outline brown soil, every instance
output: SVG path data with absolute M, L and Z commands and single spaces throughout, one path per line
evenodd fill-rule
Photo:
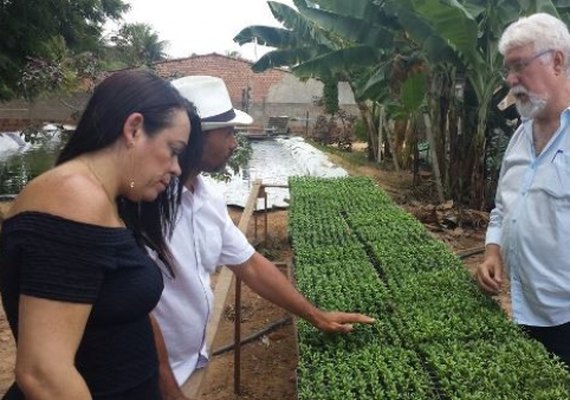
M 252 400 L 272 399 L 289 400 L 296 399 L 296 388 L 295 371 L 297 359 L 294 325 L 290 322 L 243 346 L 241 353 L 241 396 L 234 394 L 234 363 L 232 350 L 212 358 L 202 388 L 200 399 L 209 400 L 245 399 Z M 356 166 L 345 161 L 341 157 L 330 155 L 331 160 L 344 168 L 352 175 L 365 175 L 371 177 L 392 196 L 396 202 L 417 216 L 436 237 L 442 240 L 455 252 L 481 247 L 484 241 L 484 222 L 474 223 L 472 218 L 468 218 L 471 224 L 461 225 L 461 218 L 466 216 L 465 210 L 460 212 L 449 205 L 435 207 L 427 205 L 427 200 L 433 193 L 428 181 L 415 190 L 411 189 L 411 176 L 407 173 L 380 170 L 372 166 Z M 268 241 L 264 244 L 263 214 L 259 214 L 257 236 L 254 229 L 254 222 L 249 223 L 248 236 L 257 249 L 275 262 L 290 263 L 291 255 L 287 234 L 287 211 L 273 211 L 268 214 Z M 246 287 L 242 287 L 242 339 L 287 316 L 286 312 L 262 299 Z M 13 379 L 13 369 L 15 357 L 14 343 L 2 310 L 0 310 L 0 395 L 4 393 Z M 231 290 L 212 350 L 217 350 L 233 341 L 234 294 Z M 465 265 L 472 272 L 481 261 L 483 254 L 479 253 L 464 259 Z M 458 227 L 442 228 L 441 221 L 451 213 L 460 219 Z M 511 313 L 508 292 L 498 298 L 506 312 Z M 232 216 L 237 223 L 241 210 L 230 209 Z M 0 202 L 0 218 L 3 209 Z M 281 271 L 288 273 L 284 266 Z

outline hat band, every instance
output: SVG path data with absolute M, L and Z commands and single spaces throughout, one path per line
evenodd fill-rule
M 211 122 L 227 122 L 232 120 L 236 118 L 236 114 L 234 110 L 235 109 L 230 109 L 229 111 L 219 114 L 205 118 L 202 118 L 201 121 L 206 123 Z

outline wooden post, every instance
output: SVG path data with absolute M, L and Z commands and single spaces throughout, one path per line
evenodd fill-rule
M 264 213 L 264 243 L 266 247 L 268 244 L 268 200 L 267 193 L 264 188 L 264 208 L 265 206 Z
M 264 218 L 264 245 L 267 245 L 267 239 L 268 219 L 267 221 L 268 215 L 267 216 L 268 211 L 267 208 L 268 204 L 267 197 L 266 186 L 262 185 L 259 192 L 258 193 L 258 199 L 260 198 L 264 199 L 264 208 L 263 212 Z
M 254 238 L 255 242 L 257 240 L 258 232 L 258 218 L 257 213 L 255 213 L 253 214 L 254 222 Z
M 241 394 L 240 381 L 241 348 L 241 279 L 236 278 L 235 293 L 235 313 L 234 352 L 234 393 L 239 395 Z M 242 233 L 246 234 L 250 216 L 257 207 L 257 200 L 259 196 L 259 192 L 263 190 L 262 184 L 260 180 L 255 180 L 245 208 L 239 223 L 238 227 Z
M 234 335 L 234 393 L 237 395 L 241 395 L 241 389 L 240 385 L 241 379 L 240 375 L 241 373 L 241 279 L 236 277 L 235 290 L 235 306 Z

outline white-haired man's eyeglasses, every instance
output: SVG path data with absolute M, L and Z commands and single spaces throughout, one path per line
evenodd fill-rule
M 502 71 L 502 75 L 505 80 L 511 74 L 520 74 L 536 59 L 546 54 L 551 53 L 555 51 L 554 49 L 549 49 L 527 58 L 521 59 L 509 65 L 504 65 Z

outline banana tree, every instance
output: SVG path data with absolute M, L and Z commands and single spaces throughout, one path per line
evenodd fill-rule
M 467 166 L 461 180 L 470 183 L 465 187 L 474 194 L 471 206 L 481 207 L 484 190 L 480 185 L 483 181 L 483 158 L 485 143 L 486 124 L 491 98 L 496 89 L 503 84 L 499 73 L 500 57 L 496 49 L 496 41 L 487 43 L 481 47 L 478 39 L 480 31 L 477 19 L 459 2 L 452 0 L 408 0 L 410 1 L 392 2 L 393 13 L 398 13 L 400 20 L 415 42 L 423 49 L 426 57 L 432 65 L 452 61 L 464 75 L 468 86 L 475 93 L 477 113 L 473 132 L 464 130 L 464 134 L 470 138 L 467 148 L 462 150 L 463 154 L 451 154 L 450 157 L 462 157 Z M 456 55 L 442 59 L 438 50 L 443 48 Z
M 445 166 L 446 191 L 458 200 L 464 200 L 467 192 L 472 206 L 483 207 L 485 200 L 485 166 L 486 142 L 492 128 L 489 120 L 500 120 L 499 111 L 496 107 L 497 90 L 505 88 L 499 73 L 502 61 L 497 49 L 498 40 L 503 29 L 522 14 L 540 11 L 557 15 L 557 10 L 567 10 L 570 1 L 518 0 L 403 0 L 315 0 L 310 3 L 298 0 L 294 3 L 300 11 L 293 14 L 276 15 L 291 32 L 286 34 L 295 38 L 294 46 L 286 47 L 274 41 L 266 34 L 262 35 L 281 49 L 268 54 L 266 60 L 260 60 L 265 66 L 290 65 L 299 76 L 316 76 L 320 73 L 343 72 L 366 110 L 362 115 L 371 114 L 366 100 L 378 101 L 378 93 L 392 86 L 392 93 L 399 93 L 398 82 L 394 75 L 394 59 L 419 52 L 425 62 L 430 90 L 428 94 L 429 116 L 433 126 L 438 160 Z M 370 116 L 368 125 L 371 139 L 376 137 L 376 124 Z M 408 74 L 399 80 L 404 82 Z
M 395 117 L 386 125 L 383 118 L 371 126 L 385 126 L 390 149 L 395 168 L 399 169 L 400 165 L 411 165 L 411 150 L 414 146 L 416 121 L 420 113 L 416 109 L 420 106 L 411 104 L 408 100 L 415 97 L 424 99 L 425 95 L 425 85 L 420 85 L 415 81 L 425 67 L 424 57 L 417 52 L 421 48 L 415 43 L 409 40 L 407 32 L 403 29 L 396 14 L 384 4 L 363 0 L 359 0 L 349 3 L 337 0 L 315 1 L 320 8 L 307 8 L 301 11 L 310 20 L 344 38 L 349 47 L 339 51 L 326 54 L 318 59 L 310 60 L 298 66 L 296 70 L 302 73 L 313 72 L 319 67 L 353 69 L 357 68 L 368 72 L 365 79 L 353 80 L 356 97 L 361 100 L 368 99 L 380 104 L 375 108 L 382 109 L 388 108 L 390 116 Z M 439 199 L 443 201 L 443 192 L 438 158 L 432 157 L 432 165 Z M 369 148 L 379 155 L 376 147 L 382 144 L 377 141 L 369 140 Z M 360 51 L 368 57 L 346 57 L 346 54 L 356 54 Z M 371 139 L 376 137 L 375 129 L 369 129 Z M 452 52 L 443 50 L 438 53 L 442 56 Z M 417 168 L 417 155 L 413 166 Z M 431 121 L 428 115 L 425 121 Z M 438 42 L 436 37 L 432 42 Z M 369 54 L 375 54 L 372 59 Z M 436 149 L 433 144 L 430 149 Z
M 311 7 L 305 6 L 299 8 L 301 13 L 312 22 L 342 39 L 342 49 L 334 50 L 317 58 L 304 62 L 295 69 L 296 73 L 303 75 L 317 74 L 324 69 L 342 72 L 353 91 L 363 119 L 368 129 L 369 160 L 380 159 L 383 132 L 378 132 L 378 127 L 382 126 L 378 113 L 374 116 L 374 110 L 380 110 L 385 108 L 377 103 L 377 99 L 386 97 L 387 88 L 392 97 L 399 97 L 399 86 L 408 77 L 408 73 L 401 74 L 399 81 L 394 85 L 393 74 L 394 66 L 399 66 L 402 53 L 406 54 L 414 51 L 407 46 L 408 41 L 404 38 L 395 18 L 387 16 L 376 3 L 366 0 L 355 0 L 350 2 L 340 1 L 315 1 Z M 396 124 L 396 132 L 403 125 Z M 394 158 L 396 169 L 399 165 Z
M 496 96 L 498 90 L 505 87 L 499 71 L 502 66 L 502 58 L 497 49 L 498 41 L 504 28 L 523 14 L 530 14 L 536 12 L 547 12 L 558 16 L 557 6 L 562 9 L 568 6 L 568 1 L 555 2 L 540 0 L 528 1 L 506 0 L 468 0 L 461 3 L 455 0 L 399 0 L 389 4 L 398 15 L 402 24 L 409 32 L 413 40 L 425 49 L 426 58 L 434 65 L 441 62 L 437 47 L 432 46 L 434 37 L 445 44 L 457 56 L 446 61 L 453 60 L 457 70 L 465 79 L 465 101 L 463 134 L 470 138 L 461 149 L 463 153 L 459 155 L 463 164 L 461 179 L 465 182 L 470 182 L 462 193 L 469 193 L 472 207 L 482 208 L 486 206 L 487 193 L 489 189 L 485 187 L 486 178 L 485 169 L 486 141 L 492 131 L 489 119 L 499 113 Z M 476 111 L 468 110 L 469 101 Z
M 330 34 L 308 21 L 296 10 L 284 4 L 273 1 L 267 1 L 268 5 L 275 18 L 286 27 L 282 28 L 255 25 L 244 28 L 234 37 L 234 41 L 241 45 L 254 42 L 277 49 L 263 55 L 251 68 L 256 72 L 260 72 L 270 68 L 284 66 L 293 67 L 306 60 L 311 59 L 330 50 L 336 45 L 329 39 Z
M 498 40 L 503 29 L 522 14 L 540 11 L 557 15 L 557 8 L 568 7 L 568 1 L 555 2 L 540 0 L 519 1 L 513 0 L 468 0 L 461 2 L 454 0 L 386 0 L 382 2 L 360 0 L 349 6 L 343 0 L 315 0 L 321 9 L 308 14 L 328 28 L 351 38 L 358 44 L 370 38 L 358 32 L 345 32 L 342 27 L 336 28 L 325 19 L 319 16 L 323 9 L 340 15 L 345 18 L 349 15 L 360 21 L 362 26 L 369 26 L 376 21 L 391 21 L 392 25 L 399 25 L 404 34 L 423 54 L 432 71 L 436 71 L 439 64 L 454 65 L 452 78 L 459 76 L 464 78 L 463 123 L 463 144 L 458 154 L 449 154 L 451 167 L 457 160 L 461 165 L 461 174 L 454 179 L 464 184 L 463 190 L 456 194 L 470 193 L 471 206 L 479 208 L 485 205 L 485 175 L 484 164 L 486 141 L 489 131 L 489 116 L 499 112 L 493 100 L 496 91 L 504 86 L 500 73 L 502 59 L 497 50 Z M 445 161 L 445 146 L 440 146 L 439 160 Z M 378 75 L 374 75 L 366 86 L 373 86 Z M 436 110 L 444 104 L 435 100 Z M 443 139 L 446 135 L 440 131 L 437 136 Z M 439 96 L 440 91 L 434 90 L 432 96 Z M 458 187 L 454 181 L 448 188 Z M 451 81 L 453 89 L 457 83 Z M 435 81 L 436 76 L 430 78 Z
M 357 45 L 343 37 L 338 33 L 325 27 L 309 18 L 309 13 L 317 13 L 334 25 L 341 27 L 341 31 L 350 31 L 358 20 L 347 18 L 343 19 L 334 14 L 312 9 L 304 0 L 296 0 L 295 4 L 299 11 L 280 3 L 269 1 L 268 4 L 275 18 L 283 24 L 286 29 L 251 25 L 243 30 L 233 39 L 240 44 L 256 41 L 259 43 L 278 48 L 263 56 L 251 67 L 255 71 L 262 71 L 268 68 L 287 65 L 301 79 L 312 77 L 319 79 L 328 79 L 332 74 L 340 81 L 346 81 L 356 94 L 361 81 L 368 73 L 366 67 L 380 63 L 379 42 L 392 43 L 391 32 L 382 26 L 372 26 L 360 30 L 360 38 L 366 43 Z M 356 101 L 363 120 L 368 128 L 369 154 L 372 158 L 377 154 L 378 144 L 374 141 L 377 136 L 376 124 L 369 104 L 357 96 Z M 365 5 L 364 1 L 358 0 L 352 4 Z M 366 12 L 362 9 L 360 15 Z
M 401 87 L 400 98 L 398 102 L 387 102 L 387 112 L 392 120 L 397 121 L 404 121 L 405 133 L 404 143 L 399 143 L 395 140 L 389 140 L 394 151 L 393 159 L 396 169 L 398 169 L 398 154 L 400 154 L 402 159 L 402 165 L 413 164 L 413 181 L 415 185 L 418 179 L 419 165 L 418 142 L 418 126 L 421 120 L 424 124 L 424 130 L 426 138 L 429 144 L 429 150 L 432 162 L 433 177 L 437 195 L 437 199 L 442 204 L 445 200 L 440 169 L 440 164 L 435 152 L 436 144 L 431 127 L 431 120 L 429 116 L 426 112 L 427 106 L 427 73 L 423 71 L 412 75 L 405 81 Z M 396 151 L 398 146 L 403 146 L 403 151 Z M 393 136 L 393 131 L 388 133 Z

